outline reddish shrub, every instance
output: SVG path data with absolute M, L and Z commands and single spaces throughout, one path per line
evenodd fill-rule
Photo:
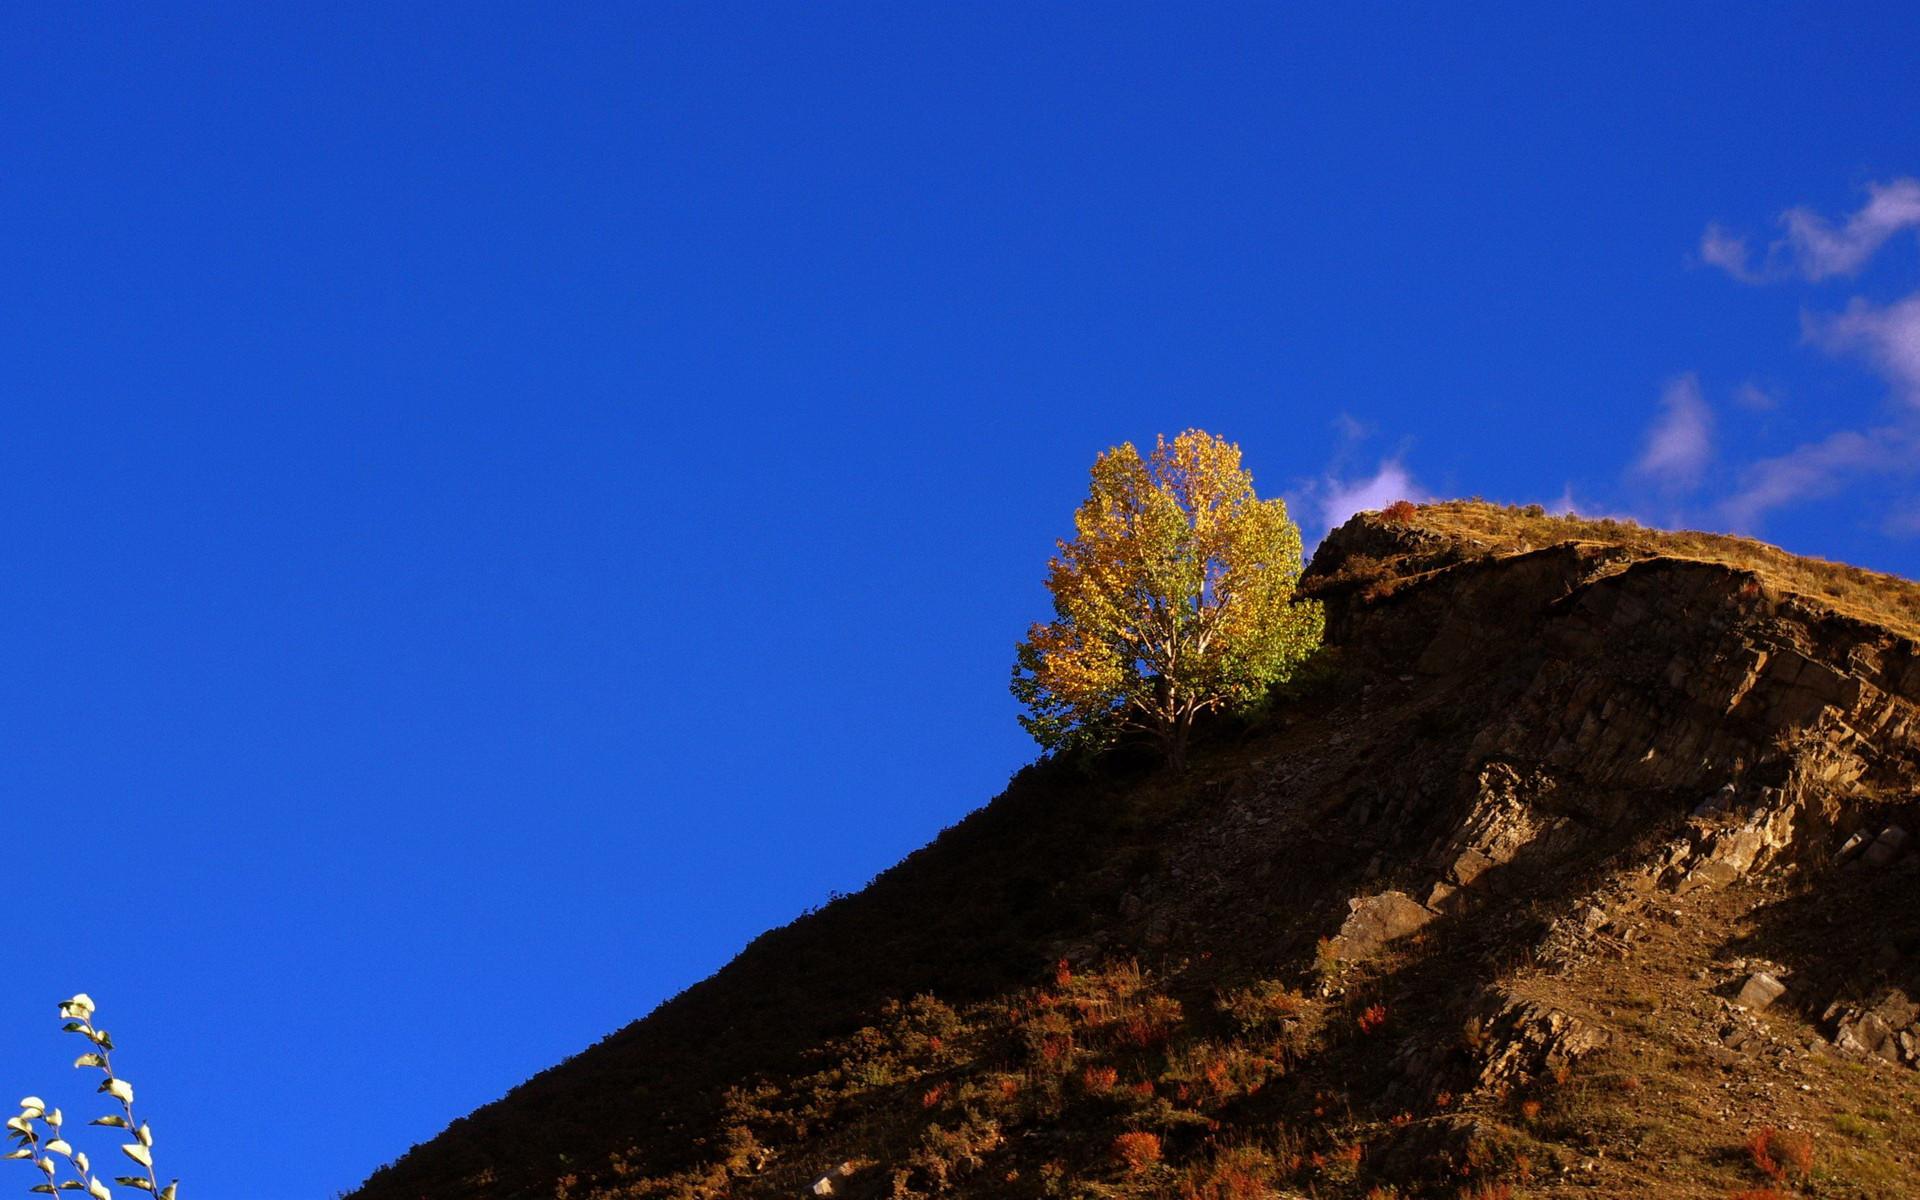
M 1532 1122 L 1538 1118 L 1542 1107 L 1540 1101 L 1531 1099 L 1522 1102 L 1520 1106 L 1520 1114 L 1525 1121 Z
M 1361 1033 L 1370 1034 L 1386 1023 L 1388 1011 L 1385 1005 L 1375 1004 L 1365 1009 L 1357 1020 L 1357 1025 Z
M 1514 1193 L 1511 1185 L 1503 1182 L 1486 1181 L 1462 1190 L 1459 1194 L 1459 1200 L 1512 1200 Z
M 1090 1094 L 1103 1094 L 1109 1092 L 1118 1081 L 1118 1071 L 1112 1067 L 1087 1067 L 1083 1073 L 1082 1082 L 1084 1089 Z
M 1762 1127 L 1748 1136 L 1747 1149 L 1756 1169 L 1776 1182 L 1803 1177 L 1810 1171 L 1815 1156 L 1811 1136 L 1801 1131 L 1783 1131 L 1770 1127 Z
M 1111 1154 L 1129 1173 L 1137 1173 L 1161 1161 L 1162 1145 L 1159 1136 L 1149 1132 L 1128 1132 L 1116 1137 L 1111 1146 Z
M 930 1109 L 939 1105 L 949 1092 L 949 1083 L 940 1083 L 925 1092 L 922 1098 L 923 1109 Z
M 1272 1153 L 1255 1144 L 1216 1149 L 1208 1162 L 1190 1167 L 1185 1173 L 1176 1194 L 1180 1200 L 1272 1200 L 1277 1194 L 1272 1182 L 1282 1173 L 1291 1173 L 1292 1168 L 1284 1168 Z
M 1386 521 L 1396 524 L 1406 524 L 1410 522 L 1416 513 L 1416 506 L 1404 498 L 1393 502 L 1380 511 L 1380 516 Z
M 1271 1188 L 1260 1178 L 1243 1169 L 1232 1166 L 1218 1167 L 1200 1181 L 1187 1184 L 1181 1193 L 1184 1200 L 1269 1200 L 1274 1194 Z
M 1208 1088 L 1216 1097 L 1227 1098 L 1234 1092 L 1234 1086 L 1227 1063 L 1217 1060 L 1209 1063 L 1204 1069 L 1203 1076 Z

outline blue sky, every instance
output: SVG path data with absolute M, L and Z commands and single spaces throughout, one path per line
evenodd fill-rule
M 1462 493 L 1756 533 L 1794 549 L 1920 575 L 1920 112 L 1912 102 L 1920 18 L 1911 5 L 1342 6 L 1342 16 L 1269 6 L 827 5 L 12 5 L 0 19 L 0 495 L 8 520 L 0 548 L 0 789 L 16 934 L 0 975 L 0 1080 L 85 1109 L 51 1005 L 78 988 L 97 998 L 160 1137 L 158 1161 L 196 1196 L 323 1197 L 720 965 L 752 935 L 865 880 L 993 794 L 1031 754 L 1006 691 L 1013 641 L 1045 611 L 1041 573 L 1101 448 L 1197 425 L 1240 440 L 1263 491 L 1288 495 L 1311 538 L 1355 505 Z

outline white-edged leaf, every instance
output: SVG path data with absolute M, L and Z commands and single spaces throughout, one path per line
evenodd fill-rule
M 124 1079 L 110 1078 L 97 1090 L 110 1094 L 124 1104 L 132 1104 L 134 1097 L 132 1085 Z
M 104 1068 L 106 1064 L 104 1059 L 98 1052 L 90 1052 L 77 1057 L 73 1064 L 75 1068 L 96 1067 Z
M 169 1183 L 159 1194 L 159 1200 L 176 1200 L 177 1190 L 177 1180 Z
M 89 995 L 83 992 L 75 995 L 62 1003 L 62 1007 L 76 1009 L 80 1011 L 83 1016 L 90 1016 L 96 1009 L 95 1003 Z
M 25 1116 L 17 1116 L 6 1119 L 6 1128 L 31 1136 L 34 1132 L 29 1118 Z
M 24 1098 L 18 1103 L 23 1115 L 37 1115 L 46 1108 L 44 1102 L 40 1097 L 31 1095 Z
M 90 1172 L 90 1160 L 85 1152 L 78 1152 L 72 1156 L 72 1160 L 76 1168 L 83 1174 Z
M 111 1200 L 111 1189 L 97 1179 L 92 1179 L 87 1186 L 88 1194 L 98 1200 Z
M 90 1124 L 97 1126 L 103 1126 L 123 1128 L 132 1128 L 124 1116 L 110 1114 L 94 1120 Z M 98 1090 L 104 1091 L 104 1087 Z
M 123 1185 L 146 1191 L 152 1191 L 152 1184 L 144 1178 L 125 1176 L 116 1177 L 116 1182 Z
M 59 1154 L 70 1158 L 72 1154 L 72 1146 L 62 1138 L 55 1138 L 45 1144 L 45 1151 L 50 1154 Z
M 129 1158 L 143 1166 L 149 1167 L 153 1164 L 151 1154 L 147 1147 L 137 1143 L 122 1144 L 121 1148 L 124 1154 Z
M 33 1152 L 24 1146 L 0 1156 L 0 1160 L 8 1160 L 29 1159 L 33 1156 Z

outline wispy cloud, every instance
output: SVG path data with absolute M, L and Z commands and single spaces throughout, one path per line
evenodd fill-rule
M 1811 210 L 1799 207 L 1787 211 L 1781 219 L 1787 230 L 1786 241 L 1797 269 L 1809 280 L 1856 273 L 1892 236 L 1905 229 L 1920 227 L 1920 179 L 1902 178 L 1886 184 L 1868 185 L 1869 201 L 1838 227 Z
M 1577 497 L 1572 483 L 1568 481 L 1559 497 L 1543 506 L 1550 513 L 1557 515 L 1570 515 L 1593 519 L 1608 519 L 1647 523 L 1647 517 L 1593 500 L 1584 500 Z
M 1379 510 L 1400 499 L 1422 502 L 1430 498 L 1399 457 L 1383 460 L 1372 475 L 1356 479 L 1342 479 L 1332 475 L 1323 478 L 1314 490 L 1314 502 L 1323 530 L 1331 530 L 1358 512 Z
M 1920 469 L 1920 291 L 1884 305 L 1855 296 L 1841 312 L 1802 312 L 1802 340 L 1830 354 L 1862 359 L 1885 379 L 1896 397 L 1912 408 L 1889 424 L 1869 429 L 1844 429 L 1750 465 L 1740 474 L 1738 488 L 1718 506 L 1721 515 L 1740 529 L 1753 529 L 1773 510 L 1833 494 L 1870 476 L 1910 475 Z M 1866 203 L 1842 220 L 1831 220 L 1804 206 L 1789 207 L 1778 219 L 1783 231 L 1757 262 L 1748 240 L 1711 223 L 1699 245 L 1699 258 L 1744 283 L 1756 284 L 1795 279 L 1813 282 L 1859 273 L 1894 236 L 1920 228 L 1920 179 L 1903 177 L 1867 187 Z M 1735 397 L 1742 406 L 1757 409 L 1771 405 L 1766 393 L 1744 387 Z
M 1631 469 L 1634 474 L 1668 492 L 1697 488 L 1713 452 L 1713 419 L 1696 376 L 1690 373 L 1672 380 L 1664 390 L 1661 401 L 1663 411 L 1650 430 L 1643 452 Z
M 1886 427 L 1864 432 L 1845 430 L 1781 455 L 1756 462 L 1744 470 L 1739 489 L 1719 506 L 1722 514 L 1738 530 L 1756 529 L 1767 513 L 1778 508 L 1831 495 L 1861 475 L 1912 471 L 1917 464 L 1915 439 L 1911 431 L 1898 427 Z
M 1882 525 L 1883 530 L 1889 534 L 1898 537 L 1920 537 L 1920 501 L 1909 499 L 1895 506 Z
M 1796 276 L 1811 281 L 1857 273 L 1887 241 L 1906 229 L 1920 229 L 1920 179 L 1902 177 L 1883 184 L 1869 184 L 1866 204 L 1838 224 L 1805 207 L 1789 208 L 1777 219 L 1784 231 L 1757 261 L 1749 240 L 1714 222 L 1707 225 L 1697 249 L 1700 260 L 1747 284 L 1759 284 Z
M 1768 277 L 1764 271 L 1752 267 L 1752 250 L 1746 238 L 1732 233 L 1717 223 L 1709 223 L 1702 235 L 1698 249 L 1699 259 L 1708 264 L 1719 268 L 1740 282 L 1756 284 L 1766 282 Z
M 1803 331 L 1807 340 L 1833 353 L 1858 355 L 1873 364 L 1903 400 L 1920 407 L 1920 292 L 1890 304 L 1880 307 L 1856 296 L 1844 311 L 1834 314 L 1803 314 Z

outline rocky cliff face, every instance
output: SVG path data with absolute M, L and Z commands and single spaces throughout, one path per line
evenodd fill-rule
M 713 981 L 463 1123 L 369 1181 L 361 1196 L 1155 1195 L 1226 1196 L 1558 1195 L 1709 1195 L 1812 1180 L 1829 1195 L 1920 1195 L 1920 858 L 1920 645 L 1853 591 L 1841 606 L 1777 572 L 1637 530 L 1512 516 L 1527 538 L 1462 535 L 1461 506 L 1438 506 L 1401 525 L 1364 514 L 1330 536 L 1307 579 L 1330 609 L 1329 658 L 1260 719 L 1219 725 L 1183 780 L 1112 762 L 1029 770 L 1004 797 L 856 896 L 761 941 Z

